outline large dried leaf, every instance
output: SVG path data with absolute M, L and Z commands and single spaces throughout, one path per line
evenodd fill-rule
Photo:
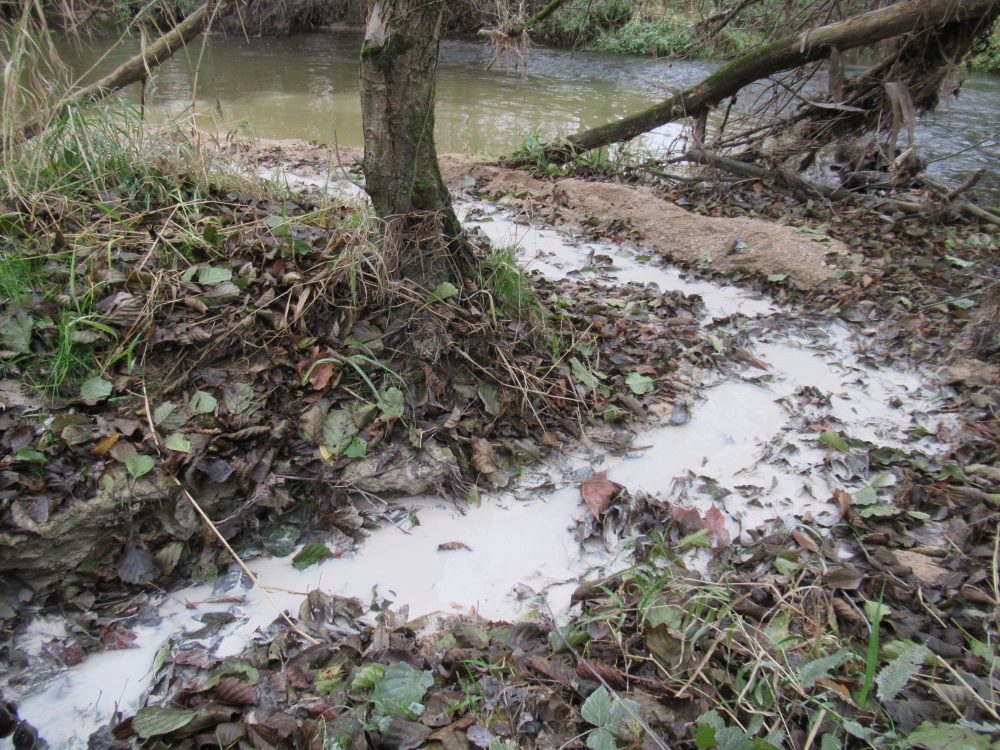
M 324 421 L 326 418 L 326 406 L 319 404 L 315 404 L 304 412 L 301 417 L 299 423 L 300 434 L 304 439 L 316 443 L 322 442 Z
M 222 702 L 234 705 L 254 705 L 257 701 L 257 696 L 255 688 L 240 679 L 233 677 L 224 677 L 218 685 L 215 691 L 216 697 Z
M 607 470 L 595 474 L 580 484 L 582 498 L 596 519 L 599 519 L 601 514 L 607 510 L 613 501 L 624 488 L 621 484 L 607 479 Z
M 471 460 L 476 470 L 484 474 L 491 474 L 499 470 L 498 460 L 494 450 L 489 441 L 483 438 L 475 438 L 472 442 Z
M 330 360 L 323 360 L 314 365 L 310 370 L 308 380 L 313 389 L 323 391 L 329 384 L 336 370 L 335 363 Z
M 863 574 L 854 566 L 850 564 L 845 564 L 831 569 L 823 576 L 822 581 L 827 587 L 848 590 L 853 590 L 859 588 L 864 578 Z

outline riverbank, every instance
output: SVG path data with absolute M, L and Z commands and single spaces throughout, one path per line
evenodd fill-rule
M 5 379 L 5 443 L 17 453 L 6 469 L 5 544 L 20 534 L 31 553 L 85 554 L 71 572 L 6 581 L 8 607 L 30 611 L 56 591 L 54 615 L 77 608 L 64 632 L 17 627 L 4 659 L 35 673 L 141 646 L 151 662 L 154 692 L 138 715 L 103 731 L 103 737 L 302 746 L 325 742 L 393 747 L 587 743 L 591 747 L 667 742 L 712 747 L 732 740 L 794 746 L 888 736 L 926 748 L 941 736 L 976 743 L 990 722 L 994 584 L 997 407 L 996 338 L 966 335 L 996 271 L 996 234 L 968 224 L 935 224 L 863 210 L 797 206 L 753 185 L 692 192 L 607 179 L 542 178 L 460 157 L 444 157 L 443 168 L 470 224 L 502 243 L 484 256 L 483 298 L 475 309 L 452 306 L 449 289 L 429 300 L 456 338 L 492 317 L 482 336 L 511 336 L 510 361 L 530 387 L 513 388 L 473 350 L 462 366 L 491 372 L 447 392 L 435 366 L 410 382 L 380 317 L 375 254 L 363 204 L 328 199 L 330 149 L 299 143 L 242 143 L 247 178 L 204 168 L 180 139 L 168 171 L 124 155 L 121 164 L 167 188 L 160 202 L 137 204 L 128 182 L 106 183 L 82 221 L 59 202 L 5 205 L 5 214 L 22 216 L 8 237 L 36 243 L 21 317 L 6 309 L 5 346 L 28 338 L 18 368 L 67 339 L 70 352 L 98 371 L 69 370 L 57 408 Z M 463 619 L 418 639 L 425 622 L 394 594 L 391 567 L 366 606 L 291 582 L 283 600 L 302 634 L 278 624 L 245 649 L 239 639 L 218 652 L 220 627 L 250 616 L 244 639 L 274 614 L 242 588 L 239 572 L 215 591 L 174 593 L 206 628 L 148 647 L 144 628 L 168 613 L 156 590 L 224 572 L 231 559 L 197 518 L 194 499 L 248 559 L 265 551 L 276 557 L 265 582 L 278 585 L 281 565 L 339 578 L 337 557 L 365 552 L 364 534 L 425 511 L 381 502 L 387 492 L 474 498 L 466 482 L 528 500 L 520 474 L 550 469 L 553 446 L 576 453 L 581 430 L 590 446 L 581 467 L 530 485 L 564 485 L 579 507 L 572 533 L 580 543 L 621 552 L 619 539 L 635 539 L 634 559 L 596 588 L 592 573 L 560 573 L 579 608 L 553 628 L 549 583 L 535 583 L 517 624 Z M 483 536 L 434 539 L 430 557 L 453 556 L 458 569 L 492 546 Z M 113 509 L 116 540 L 98 525 L 102 546 L 59 520 L 94 521 L 90 487 Z M 517 221 L 547 225 L 532 236 L 530 261 L 543 275 L 521 276 Z M 628 457 L 653 425 L 663 425 L 662 447 L 644 470 Z M 706 387 L 735 385 L 714 422 L 699 421 Z M 739 296 L 722 304 L 705 278 L 765 292 L 775 303 Z M 538 329 L 559 339 L 547 365 L 527 343 Z M 531 392 L 551 380 L 561 384 L 562 413 Z M 256 175 L 278 168 L 302 195 L 265 185 Z M 743 474 L 753 462 L 786 468 L 793 480 Z M 744 443 L 755 450 L 719 464 L 715 458 Z M 45 524 L 75 546 L 40 541 Z M 611 482 L 598 476 L 606 451 L 625 453 L 609 460 Z M 664 262 L 679 262 L 695 279 L 671 275 Z M 40 285 L 33 259 L 44 257 L 49 280 Z M 697 446 L 675 467 L 670 462 L 689 440 Z M 155 305 L 136 309 L 133 297 L 154 293 Z M 768 509 L 760 526 L 749 522 L 754 507 Z M 809 510 L 777 501 L 805 497 Z M 696 443 L 718 429 L 722 443 Z M 474 587 L 457 605 L 476 606 Z M 100 234 L 88 257 L 79 248 Z M 51 360 L 34 377 L 52 376 Z M 897 374 L 904 361 L 920 372 Z

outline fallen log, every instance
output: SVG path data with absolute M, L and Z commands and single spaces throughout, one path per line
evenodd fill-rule
M 969 21 L 988 16 L 1000 6 L 1000 0 L 908 0 L 888 7 L 857 15 L 846 20 L 785 37 L 735 59 L 695 85 L 643 111 L 627 116 L 620 120 L 577 133 L 546 147 L 545 154 L 550 161 L 564 164 L 579 153 L 633 138 L 665 124 L 686 117 L 695 117 L 759 79 L 828 57 L 834 49 L 842 51 L 870 45 L 903 34 L 917 34 L 945 24 Z

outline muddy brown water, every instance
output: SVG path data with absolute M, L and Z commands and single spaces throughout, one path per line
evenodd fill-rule
M 473 40 L 447 40 L 443 43 L 439 74 L 436 136 L 439 153 L 501 154 L 520 146 L 529 135 L 555 136 L 598 125 L 651 105 L 676 88 L 692 85 L 717 67 L 717 62 L 667 60 L 534 48 L 525 62 L 508 57 L 487 70 L 494 48 Z M 194 110 L 201 125 L 231 129 L 248 128 L 263 138 L 297 138 L 356 147 L 362 144 L 357 62 L 361 43 L 361 31 L 343 30 L 269 38 L 216 38 L 204 49 L 197 43 L 164 65 L 154 78 L 151 118 L 160 122 Z M 957 97 L 949 97 L 937 113 L 920 121 L 915 134 L 920 151 L 932 160 L 967 149 L 946 161 L 932 162 L 930 172 L 954 179 L 982 167 L 995 196 L 1000 194 L 998 123 L 1000 119 L 1000 75 L 975 74 L 966 81 Z M 80 47 L 63 49 L 67 60 L 80 73 L 87 71 L 112 40 L 92 38 Z M 135 51 L 138 43 L 132 40 L 118 46 L 98 63 L 97 71 L 106 71 Z M 678 129 L 669 127 L 651 142 L 667 146 Z

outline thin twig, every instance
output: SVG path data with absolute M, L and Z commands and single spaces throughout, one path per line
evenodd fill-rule
M 168 475 L 169 479 L 178 487 L 197 513 L 203 520 L 233 559 L 242 569 L 251 581 L 261 592 L 268 602 L 292 630 L 312 645 L 317 645 L 320 641 L 306 633 L 294 623 L 286 613 L 271 596 L 268 590 L 273 587 L 262 585 L 258 579 L 221 533 L 200 505 L 175 476 Z M 143 384 L 143 395 L 144 409 L 154 443 L 160 450 L 160 444 L 156 434 L 147 394 Z
M 320 641 L 306 633 L 293 622 L 287 614 L 270 595 L 268 588 L 262 585 L 250 569 L 230 545 L 196 500 L 179 481 L 175 476 L 168 477 L 175 483 L 198 514 L 210 529 L 233 559 L 241 568 L 251 581 L 261 592 L 277 613 L 292 630 L 312 645 L 318 645 Z

